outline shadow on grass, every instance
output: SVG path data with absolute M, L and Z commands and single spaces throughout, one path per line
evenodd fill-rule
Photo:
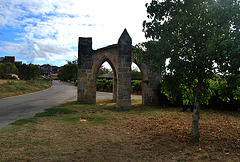
M 63 108 L 49 108 L 51 109 L 46 109 L 43 113 L 39 113 L 34 116 L 37 117 L 47 117 L 63 114 L 72 114 L 78 111 L 74 111 Z
M 71 122 L 76 122 L 80 119 L 78 118 L 86 119 L 87 121 L 103 123 L 106 121 L 106 118 L 100 115 L 105 110 L 122 114 L 144 114 L 146 115 L 150 113 L 154 113 L 155 111 L 168 112 L 180 112 L 182 108 L 178 107 L 158 106 L 147 106 L 139 104 L 133 105 L 126 111 L 116 107 L 115 105 L 113 106 L 108 106 L 109 103 L 113 103 L 113 100 L 107 99 L 97 100 L 97 104 L 95 105 L 82 105 L 77 103 L 77 101 L 68 102 L 60 105 L 58 107 L 47 109 L 43 112 L 38 114 L 36 114 L 34 118 L 25 119 L 21 119 L 12 123 L 11 125 L 23 125 L 29 123 L 35 123 L 36 121 L 36 117 L 49 117 L 59 115 L 69 114 L 80 113 L 81 115 L 77 117 L 74 116 L 68 117 L 65 119 Z M 226 114 L 226 112 L 213 111 L 209 110 L 204 110 L 205 109 L 201 110 L 202 115 L 203 114 L 217 114 L 221 115 L 222 114 Z M 228 112 L 227 114 L 235 117 L 239 117 L 240 114 L 235 112 Z M 137 103 L 141 101 L 134 101 L 133 102 Z M 192 113 L 190 112 L 185 112 L 188 113 Z
M 19 126 L 29 123 L 36 123 L 35 119 L 33 118 L 30 118 L 26 119 L 21 119 L 16 121 L 10 124 L 13 125 Z
M 35 117 L 48 117 L 64 114 L 72 114 L 78 111 L 74 111 L 63 108 L 49 108 L 51 109 L 46 109 L 44 112 L 36 114 Z M 29 118 L 25 119 L 21 119 L 16 121 L 10 124 L 13 125 L 19 126 L 24 125 L 30 123 L 36 123 L 36 118 Z
M 181 108 L 177 107 L 176 108 L 165 106 L 149 106 L 138 104 L 136 105 L 131 105 L 131 107 L 130 108 L 126 110 L 115 107 L 104 107 L 105 110 L 108 110 L 113 112 L 124 113 L 129 113 L 134 114 L 150 112 L 159 111 L 163 111 L 180 112 L 181 110 Z

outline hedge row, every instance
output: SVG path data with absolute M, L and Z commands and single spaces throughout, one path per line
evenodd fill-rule
M 231 101 L 227 102 L 223 101 L 217 93 L 215 93 L 215 95 L 210 98 L 207 104 L 202 105 L 202 108 L 208 109 L 219 110 L 238 111 L 240 111 L 240 100 L 237 100 L 233 99 L 233 97 L 229 99 Z M 183 105 L 183 100 L 181 96 L 178 96 L 175 102 L 173 103 L 170 101 L 168 99 L 162 92 L 161 94 L 161 87 L 160 87 L 154 92 L 158 95 L 160 103 L 158 104 L 162 105 L 166 105 L 173 106 L 183 107 L 183 111 L 184 110 L 187 108 L 192 108 L 192 105 Z M 112 79 L 98 79 L 97 82 L 97 91 L 106 92 L 112 92 L 113 84 Z M 142 91 L 141 80 L 133 80 L 131 81 L 132 89 L 132 94 L 141 94 Z M 215 88 L 216 90 L 216 86 L 211 88 Z
M 113 90 L 113 80 L 111 79 L 98 79 L 97 82 L 97 91 L 104 92 L 112 92 Z M 142 90 L 141 85 L 141 80 L 132 80 L 131 82 L 132 94 L 141 94 Z
M 97 91 L 104 92 L 112 92 L 113 90 L 113 80 L 111 79 L 97 79 Z
M 208 104 L 203 104 L 202 107 L 204 109 L 220 110 L 231 111 L 240 111 L 240 100 L 236 100 L 233 98 L 233 94 L 229 99 L 229 102 L 223 101 L 220 96 L 219 96 L 217 92 L 218 90 L 217 88 L 212 86 L 210 88 L 215 90 L 216 91 L 212 97 L 208 100 Z M 161 93 L 161 87 L 159 86 L 157 90 L 155 92 L 158 96 L 159 100 L 159 104 L 162 105 L 179 107 L 183 107 L 183 111 L 184 111 L 188 108 L 191 108 L 192 111 L 193 105 L 184 105 L 183 103 L 183 99 L 181 96 L 177 96 L 173 104 L 172 102 L 168 100 L 167 96 L 165 94 Z

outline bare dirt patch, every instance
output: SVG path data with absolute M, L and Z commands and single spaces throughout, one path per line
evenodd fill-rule
M 4 80 L 0 79 L 0 84 L 6 83 L 7 81 L 8 80 Z
M 110 103 L 106 104 L 106 106 L 115 106 L 117 104 L 115 103 Z

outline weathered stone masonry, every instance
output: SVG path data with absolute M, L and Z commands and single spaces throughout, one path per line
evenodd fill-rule
M 131 107 L 131 75 L 132 53 L 132 40 L 128 33 L 126 28 L 118 40 L 118 44 L 111 45 L 106 47 L 95 50 L 92 49 L 92 38 L 79 38 L 78 53 L 78 103 L 83 104 L 96 104 L 96 89 L 97 73 L 101 65 L 106 61 L 111 65 L 114 74 L 113 83 L 113 98 L 116 102 L 118 107 L 125 109 Z M 143 78 L 142 82 L 143 94 L 143 105 L 156 105 L 159 100 L 155 94 L 154 91 L 161 78 L 159 75 L 154 75 L 149 72 L 149 66 L 144 64 L 138 65 L 142 73 Z

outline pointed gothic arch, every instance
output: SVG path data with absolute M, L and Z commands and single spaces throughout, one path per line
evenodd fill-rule
M 98 58 L 93 64 L 92 71 L 93 69 L 93 76 L 95 81 L 94 81 L 97 85 L 97 74 L 101 65 L 105 62 L 108 62 L 112 69 L 113 73 L 113 101 L 117 102 L 117 72 L 116 61 L 115 63 L 113 57 L 110 57 L 105 54 L 104 53 L 105 50 L 98 50 L 97 52 L 99 56 L 99 60 Z M 113 54 L 109 51 L 108 49 L 108 53 Z
M 132 53 L 132 40 L 128 33 L 126 29 L 125 29 L 119 39 L 117 44 L 115 44 L 95 50 L 92 49 L 92 38 L 85 38 L 81 37 L 79 38 L 78 51 L 78 103 L 83 104 L 96 104 L 96 87 L 97 73 L 101 65 L 106 61 L 109 63 L 112 68 L 114 73 L 113 84 L 113 98 L 117 103 L 117 107 L 125 109 L 131 107 L 131 75 Z M 142 94 L 143 98 L 143 105 L 156 105 L 159 99 L 157 97 L 154 92 L 161 78 L 156 74 L 151 74 L 148 65 L 142 64 L 143 65 L 138 65 L 141 70 L 142 74 L 142 85 L 144 93 Z

